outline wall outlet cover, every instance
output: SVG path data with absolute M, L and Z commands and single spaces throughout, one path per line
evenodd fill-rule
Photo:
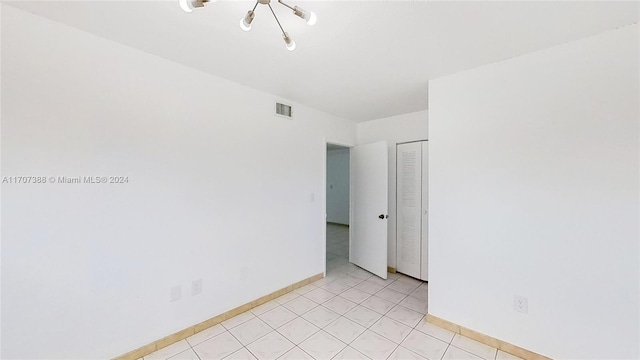
M 525 297 L 517 295 L 514 295 L 513 304 L 514 310 L 521 313 L 528 314 L 528 299 Z
M 202 291 L 202 279 L 197 279 L 192 282 L 191 290 L 192 296 L 194 296 L 200 294 Z

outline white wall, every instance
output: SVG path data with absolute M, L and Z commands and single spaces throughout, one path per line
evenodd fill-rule
M 324 197 L 325 137 L 346 144 L 355 144 L 355 124 L 296 104 L 294 121 L 274 116 L 274 97 L 82 32 L 2 4 L 2 176 L 47 176 L 120 175 L 129 177 L 129 184 L 2 184 L 2 358 L 101 359 L 114 357 L 324 270 Z M 169 302 L 171 286 L 182 284 L 183 299 L 173 303 Z M 203 294 L 192 297 L 189 291 L 192 280 L 203 279 Z M 248 279 L 239 281 L 243 266 L 248 269 Z
M 359 145 L 380 141 L 386 141 L 389 148 L 389 184 L 388 201 L 389 205 L 388 234 L 388 266 L 396 267 L 396 144 L 398 143 L 419 140 L 424 140 L 428 138 L 428 111 L 422 111 L 386 118 L 357 123 L 357 141 Z
M 556 359 L 619 358 L 638 359 L 639 355 L 639 142 L 639 115 L 638 24 L 432 81 L 430 91 L 430 252 L 429 313 Z M 515 312 L 512 304 L 514 294 L 528 297 L 528 315 Z
M 2 90 L 2 48 L 1 44 L 2 34 L 2 11 L 3 7 L 0 3 L 0 174 L 1 176 L 2 162 L 2 133 L 1 129 L 2 119 Z M 1 234 L 2 222 L 2 186 L 0 181 L 0 280 L 2 277 L 2 238 Z M 1 325 L 2 309 L 3 309 L 2 300 L 3 297 L 2 293 L 1 279 L 0 281 L 0 323 Z M 2 355 L 2 337 L 2 327 L 0 324 L 0 359 Z
M 326 186 L 327 202 L 327 222 L 349 225 L 350 196 L 349 177 L 349 148 L 343 149 L 335 149 L 327 151 L 327 182 Z

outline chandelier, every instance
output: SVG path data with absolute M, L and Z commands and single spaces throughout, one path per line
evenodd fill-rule
M 247 31 L 251 30 L 251 24 L 254 20 L 256 7 L 260 4 L 268 6 L 282 32 L 286 48 L 290 51 L 295 50 L 296 44 L 285 30 L 284 30 L 270 4 L 271 0 L 257 0 L 253 8 L 247 12 L 247 13 L 240 21 L 240 26 L 242 30 Z M 291 6 L 285 3 L 281 0 L 276 0 L 282 5 L 292 10 L 295 15 L 305 20 L 308 25 L 314 25 L 317 21 L 317 17 L 315 13 L 310 11 L 307 11 L 297 6 Z M 204 7 L 205 3 L 209 2 L 209 0 L 179 0 L 180 6 L 184 11 L 190 13 L 196 8 Z

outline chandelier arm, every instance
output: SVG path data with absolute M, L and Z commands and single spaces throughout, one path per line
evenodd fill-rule
M 284 36 L 286 33 L 282 27 L 277 17 L 270 4 L 267 4 L 271 11 L 275 19 L 281 30 Z
M 295 11 L 294 7 L 291 6 L 285 3 L 281 0 L 278 0 L 279 3 L 289 8 L 290 9 Z
M 255 10 L 257 7 L 259 3 L 257 0 L 252 10 L 252 11 L 256 11 Z

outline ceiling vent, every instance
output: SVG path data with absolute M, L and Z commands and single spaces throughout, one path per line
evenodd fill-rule
M 286 105 L 281 103 L 276 103 L 276 114 L 283 117 L 292 118 L 292 108 L 290 105 Z

